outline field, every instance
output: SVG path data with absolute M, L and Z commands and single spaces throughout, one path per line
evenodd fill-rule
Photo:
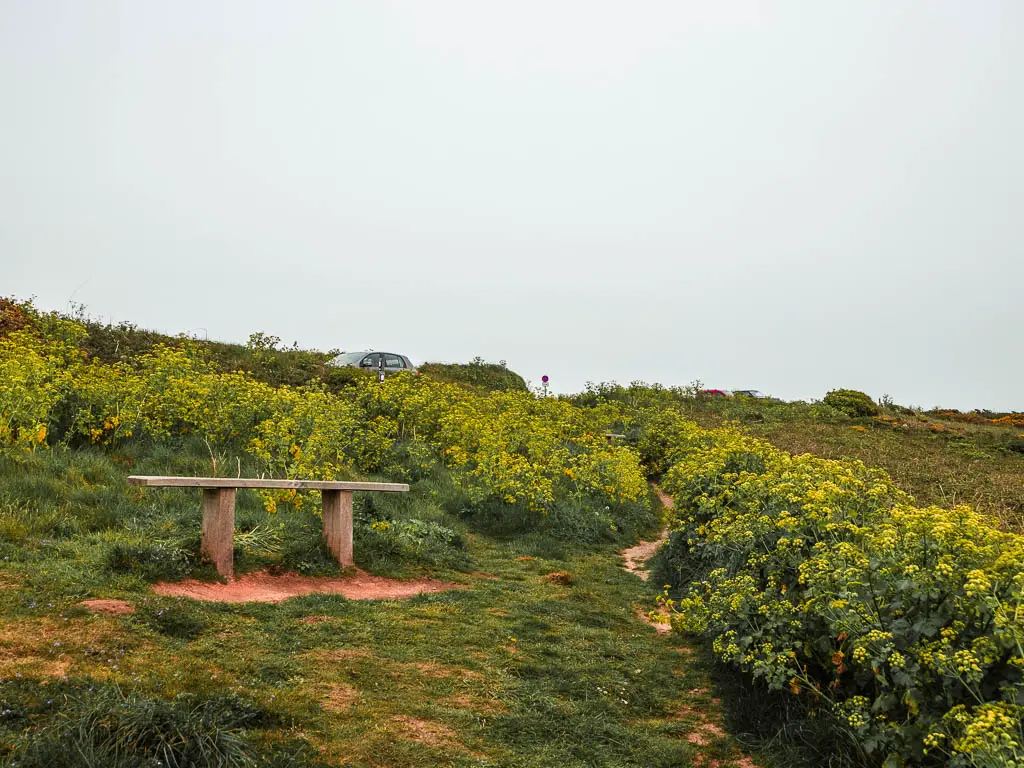
M 703 723 L 721 717 L 711 695 L 706 664 L 695 662 L 690 644 L 660 638 L 635 612 L 651 608 L 652 593 L 635 577 L 624 572 L 610 547 L 584 548 L 544 535 L 510 536 L 473 534 L 444 512 L 445 480 L 423 479 L 409 499 L 383 501 L 373 516 L 397 522 L 416 516 L 452 521 L 465 543 L 450 567 L 429 567 L 430 575 L 459 582 L 467 588 L 403 601 L 354 601 L 331 595 L 312 595 L 277 604 L 223 605 L 152 596 L 150 581 L 189 568 L 168 545 L 142 543 L 153 536 L 198 535 L 195 493 L 137 491 L 124 485 L 128 465 L 142 473 L 171 462 L 176 472 L 203 471 L 205 447 L 186 444 L 145 457 L 87 449 L 34 459 L 15 468 L 5 463 L 4 538 L 0 683 L 8 758 L 19 765 L 58 765 L 70 743 L 84 755 L 75 765 L 119 765 L 110 745 L 119 744 L 124 765 L 137 754 L 154 760 L 179 731 L 190 739 L 192 752 L 179 748 L 179 761 L 215 765 L 281 765 L 690 765 L 698 755 L 723 758 L 736 754 L 733 740 Z M 274 564 L 307 573 L 331 573 L 333 563 L 318 546 L 319 529 L 311 515 L 281 509 L 271 517 L 254 496 L 240 496 L 239 528 L 287 527 L 286 546 L 274 554 L 255 555 L 241 547 L 239 565 L 255 569 Z M 422 572 L 357 539 L 359 565 L 406 577 Z M 136 608 L 129 616 L 92 615 L 79 604 L 87 598 L 122 599 Z M 47 499 L 30 510 L 26 499 Z M 705 733 L 698 746 L 686 737 Z
M 245 346 L 201 343 L 38 312 L 28 304 L 6 300 L 0 308 L 0 755 L 4 765 L 450 766 L 1006 765 L 1021 755 L 1020 720 L 1020 539 L 1024 511 L 1022 429 L 1010 414 L 923 413 L 886 403 L 863 416 L 827 404 L 704 398 L 689 388 L 601 385 L 569 398 L 538 398 L 501 364 L 439 366 L 384 382 L 325 367 L 326 354 L 290 349 L 259 333 Z M 154 583 L 218 577 L 199 556 L 199 503 L 195 491 L 129 487 L 128 474 L 162 474 L 386 479 L 410 482 L 409 495 L 357 495 L 355 549 L 359 569 L 398 580 L 429 577 L 459 588 L 405 599 L 350 600 L 337 595 L 308 595 L 277 603 L 219 603 L 158 596 Z M 236 571 L 337 576 L 339 568 L 321 543 L 317 494 L 243 492 L 239 496 L 235 546 Z M 671 535 L 647 583 L 624 569 L 620 552 L 668 526 Z M 674 632 L 658 632 L 647 614 L 661 610 Z M 675 510 L 661 505 L 652 482 L 672 494 Z
M 694 395 L 694 388 L 668 390 L 640 385 L 629 387 L 602 385 L 573 398 L 583 404 L 598 399 L 676 408 L 699 425 L 710 428 L 736 423 L 746 432 L 793 454 L 808 453 L 830 459 L 855 459 L 886 470 L 896 483 L 922 503 L 949 507 L 965 503 L 997 518 L 1003 528 L 1015 531 L 1024 530 L 1024 424 L 1000 424 L 996 418 L 938 410 L 926 411 L 883 405 L 875 417 L 853 418 L 818 404 L 761 401 L 748 398 L 704 398 Z

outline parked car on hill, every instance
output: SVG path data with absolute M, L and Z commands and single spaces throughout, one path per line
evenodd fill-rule
M 389 373 L 403 371 L 418 372 L 409 357 L 396 353 L 368 351 L 343 353 L 330 360 L 327 364 L 336 367 L 356 367 L 369 370 L 378 370 L 382 359 L 384 370 Z
M 742 396 L 760 399 L 770 399 L 769 396 L 758 390 L 733 390 L 733 394 L 737 396 Z
M 719 397 L 729 397 L 733 394 L 730 390 L 718 389 L 702 389 L 698 393 L 706 396 Z

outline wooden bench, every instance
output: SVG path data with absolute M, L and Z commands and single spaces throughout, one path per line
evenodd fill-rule
M 236 489 L 275 489 L 320 490 L 323 502 L 323 536 L 330 551 L 342 567 L 353 566 L 352 509 L 352 492 L 358 491 L 408 492 L 408 484 L 393 483 L 260 479 L 250 478 L 214 478 L 147 476 L 129 476 L 128 483 L 141 486 L 199 488 L 203 490 L 202 509 L 201 552 L 213 563 L 220 574 L 229 579 L 233 577 L 233 541 Z

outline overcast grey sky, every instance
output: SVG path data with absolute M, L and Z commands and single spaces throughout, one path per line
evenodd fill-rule
M 84 301 L 92 315 L 239 342 L 258 329 L 311 348 L 393 349 L 419 360 L 501 359 L 536 383 L 546 372 L 558 391 L 578 390 L 590 379 L 756 388 L 787 398 L 817 398 L 834 387 L 854 387 L 907 404 L 1024 410 L 1024 3 L 1019 0 L 904 0 L 717 2 L 212 2 L 0 0 L 0 295 L 34 296 L 48 310 Z

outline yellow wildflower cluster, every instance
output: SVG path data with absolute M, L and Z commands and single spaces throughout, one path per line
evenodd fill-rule
M 360 381 L 336 394 L 320 385 L 272 387 L 243 372 L 220 372 L 208 360 L 201 345 L 187 341 L 158 347 L 127 364 L 85 360 L 78 347 L 86 331 L 79 323 L 51 318 L 46 327 L 28 327 L 0 337 L 0 453 L 14 455 L 33 450 L 52 437 L 51 425 L 61 424 L 61 440 L 113 445 L 134 437 L 163 438 L 189 436 L 205 440 L 213 455 L 227 447 L 248 452 L 269 477 L 335 479 L 357 472 L 385 471 L 397 442 L 426 469 L 440 457 L 473 501 L 506 503 L 543 515 L 559 499 L 573 498 L 609 507 L 646 500 L 646 478 L 635 449 L 609 443 L 604 436 L 621 413 L 610 405 L 585 410 L 555 398 L 540 398 L 525 392 L 481 393 L 421 376 L 391 376 L 384 382 Z M 268 509 L 281 502 L 302 504 L 304 496 L 287 492 L 264 495 Z
M 833 713 L 869 754 L 900 764 L 921 762 L 927 750 L 941 753 L 944 764 L 982 766 L 1022 765 L 1021 710 L 1024 688 L 1024 538 L 996 530 L 988 519 L 969 508 L 919 508 L 882 472 L 851 462 L 790 455 L 732 429 L 705 430 L 669 412 L 647 416 L 638 445 L 647 460 L 665 470 L 665 485 L 675 498 L 677 532 L 670 541 L 669 562 L 686 563 L 675 584 L 684 594 L 672 607 L 674 626 L 708 636 L 716 655 L 776 689 L 811 694 Z
M 15 455 L 33 451 L 46 442 L 50 417 L 58 402 L 64 398 L 72 385 L 72 378 L 68 362 L 77 359 L 75 347 L 62 339 L 44 338 L 29 329 L 23 329 L 0 338 L 0 455 Z

